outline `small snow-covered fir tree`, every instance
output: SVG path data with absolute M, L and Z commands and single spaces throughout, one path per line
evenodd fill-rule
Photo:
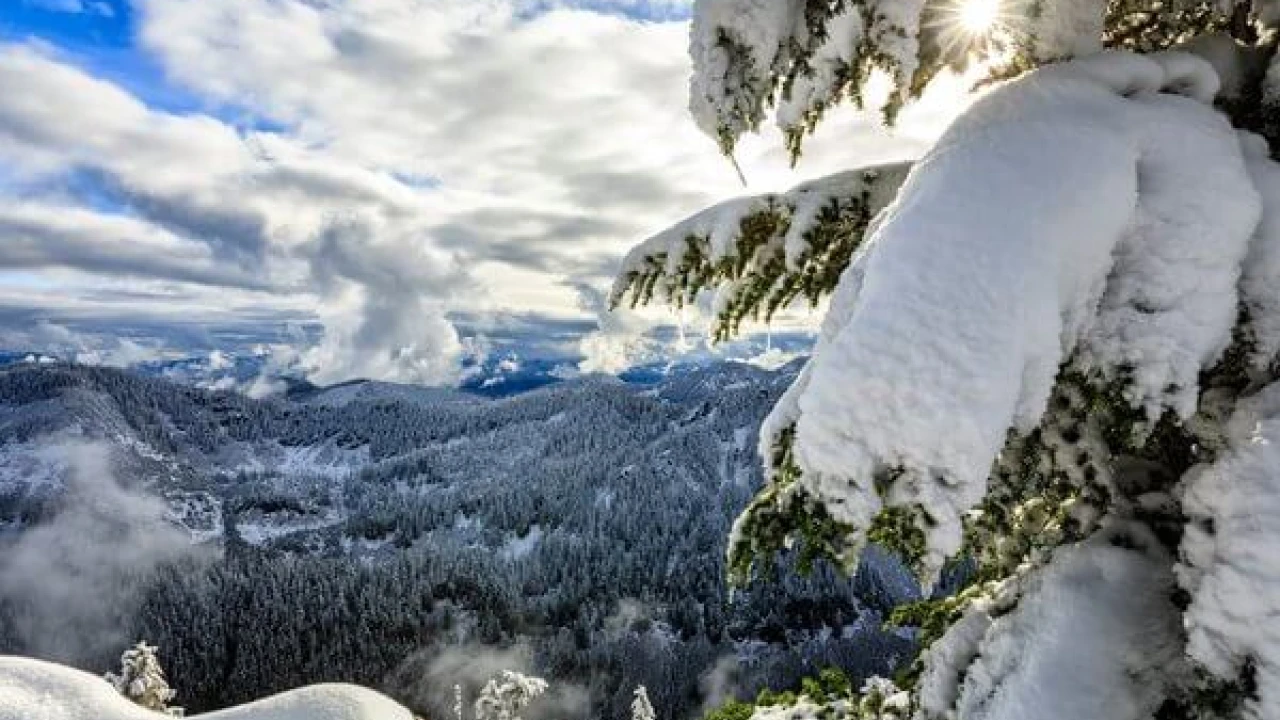
M 782 193 L 734 200 L 711 208 L 645 241 L 628 255 L 614 289 L 613 302 L 689 304 L 704 290 L 717 293 L 715 335 L 721 339 L 801 298 L 830 301 L 814 354 L 760 432 L 770 481 L 735 524 L 730 544 L 730 579 L 741 583 L 793 542 L 805 563 L 824 556 L 852 568 L 867 540 L 895 549 L 930 583 L 954 557 L 977 559 L 977 577 L 962 593 L 899 609 L 893 621 L 920 628 L 921 655 L 889 685 L 868 686 L 854 698 L 801 698 L 801 706 L 842 710 L 859 718 L 1095 720 L 1280 719 L 1280 407 L 1280 58 L 1280 0 L 696 0 L 692 34 L 691 111 L 726 154 L 772 110 L 794 157 L 828 108 L 847 99 L 859 104 L 871 73 L 883 72 L 894 86 L 884 110 L 889 120 L 942 70 L 982 61 L 991 69 L 980 95 L 918 162 L 850 170 Z
M 637 686 L 634 691 L 634 698 L 631 705 L 632 715 L 632 720 L 656 720 L 656 713 L 648 696 L 647 689 L 643 686 Z
M 508 670 L 489 680 L 482 689 L 474 704 L 475 720 L 520 720 L 520 712 L 531 702 L 545 692 L 548 686 L 544 680 Z
M 104 678 L 114 686 L 119 693 L 136 704 L 147 709 L 179 717 L 183 715 L 183 708 L 168 706 L 177 693 L 169 687 L 157 655 L 157 648 L 140 641 L 133 647 L 124 651 L 121 657 L 121 670 L 119 674 L 107 673 Z

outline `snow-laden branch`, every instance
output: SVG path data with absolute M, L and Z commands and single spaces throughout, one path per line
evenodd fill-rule
M 700 291 L 717 288 L 715 339 L 722 340 L 734 335 L 745 318 L 766 320 L 801 296 L 814 303 L 832 292 L 849 260 L 861 243 L 868 223 L 895 195 L 910 166 L 904 162 L 844 172 L 799 185 L 788 192 L 739 198 L 711 207 L 655 235 L 634 248 L 625 259 L 611 295 L 613 305 L 628 301 L 634 306 L 649 303 L 655 298 L 678 307 L 693 303 Z
M 962 70 L 975 60 L 990 59 L 996 77 L 1009 77 L 1041 64 L 1090 55 L 1105 47 L 1150 52 L 1173 49 L 1190 38 L 1221 34 L 1232 48 L 1271 62 L 1270 77 L 1249 70 L 1249 100 L 1233 105 L 1238 117 L 1262 114 L 1243 124 L 1266 135 L 1276 148 L 1280 132 L 1280 60 L 1269 37 L 1280 23 L 1280 0 L 1037 0 L 1033 2 L 992 2 L 995 12 L 984 26 L 965 14 L 983 2 L 904 0 L 699 0 L 694 4 L 690 50 L 694 70 L 690 85 L 690 110 L 698 126 L 728 155 L 742 134 L 756 131 L 772 112 L 793 158 L 798 158 L 805 135 L 812 132 L 827 111 L 847 99 L 861 106 L 875 74 L 890 81 L 884 109 L 889 120 L 908 99 L 919 95 L 944 68 Z
M 1256 694 L 1245 703 L 1245 720 L 1261 720 L 1280 717 L 1280 624 L 1275 621 L 1280 599 L 1280 467 L 1280 385 L 1274 385 L 1241 405 L 1228 425 L 1229 452 L 1216 464 L 1193 471 L 1185 480 L 1182 507 L 1189 520 L 1181 546 L 1182 563 L 1178 570 L 1181 583 L 1192 599 L 1184 616 L 1189 637 L 1188 654 L 1217 676 L 1228 680 L 1252 673 Z
M 804 135 L 812 130 L 825 112 L 847 96 L 861 104 L 863 86 L 874 70 L 884 71 L 893 81 L 896 89 L 886 108 L 890 115 L 937 70 L 931 66 L 920 73 L 921 35 L 930 33 L 923 25 L 925 0 L 852 0 L 838 4 L 822 0 L 700 0 L 694 7 L 690 51 L 694 67 L 690 90 L 690 109 L 696 123 L 729 154 L 742 134 L 758 130 L 768 107 L 777 104 L 777 121 L 786 138 L 793 157 L 798 157 Z

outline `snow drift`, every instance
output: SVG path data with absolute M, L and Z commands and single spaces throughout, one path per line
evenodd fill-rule
M 16 657 L 0 657 L 0 720 L 156 720 L 167 716 L 141 708 L 119 694 L 103 679 L 78 670 L 46 662 Z M 247 705 L 192 717 L 198 720 L 413 720 L 408 710 L 386 697 L 371 690 L 349 685 L 324 684 L 287 692 Z

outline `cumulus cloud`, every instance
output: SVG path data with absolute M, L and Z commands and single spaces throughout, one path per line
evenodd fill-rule
M 55 267 L 114 277 L 134 277 L 275 294 L 308 294 L 319 298 L 317 314 L 327 330 L 322 341 L 309 355 L 310 368 L 325 382 L 357 374 L 413 382 L 446 382 L 456 358 L 457 335 L 444 317 L 440 300 L 460 287 L 465 272 L 445 255 L 424 247 L 421 229 L 422 204 L 413 190 L 380 173 L 314 153 L 293 140 L 268 133 L 241 134 L 211 118 L 178 116 L 152 111 L 118 88 L 92 78 L 31 47 L 10 47 L 0 53 L 0 81 L 29 89 L 23 103 L 0 101 L 0 136 L 14 140 L 4 146 L 18 178 L 45 180 L 69 173 L 91 174 L 93 187 L 113 204 L 109 211 L 65 206 L 76 198 L 61 198 L 62 206 L 0 197 L 0 230 L 8 238 L 0 251 L 0 267 L 32 269 Z M 77 104 L 104 109 L 104 122 L 90 125 L 55 118 Z
M 807 352 L 788 351 L 777 347 L 770 346 L 761 352 L 744 359 L 748 363 L 769 370 L 776 370 L 797 359 L 806 356 Z
M 49 45 L 0 43 L 0 230 L 16 240 L 0 250 L 0 267 L 53 278 L 82 305 L 92 288 L 98 307 L 136 308 L 138 291 L 193 309 L 199 296 L 217 298 L 200 312 L 183 314 L 183 328 L 231 307 L 308 314 L 323 325 L 323 337 L 306 355 L 315 378 L 329 381 L 356 375 L 436 383 L 456 375 L 460 335 L 449 319 L 460 312 L 589 318 L 572 283 L 602 284 L 633 241 L 709 203 L 743 191 L 733 172 L 686 116 L 688 0 L 385 0 L 351 3 L 334 0 L 136 0 L 139 41 L 171 82 L 207 111 L 166 112 L 78 66 Z M 810 158 L 794 173 L 775 133 L 743 142 L 738 158 L 757 191 L 781 189 L 812 175 L 917 153 L 936 130 L 941 111 L 927 103 L 906 113 L 892 142 L 872 114 L 841 110 L 810 143 Z M 619 350 L 622 331 L 612 325 L 602 328 L 598 369 L 614 369 L 649 346 Z M 219 120 L 222 107 L 251 118 L 248 123 Z
M 582 282 L 573 286 L 578 294 L 580 308 L 596 316 L 596 330 L 582 337 L 578 348 L 582 357 L 577 370 L 584 372 L 616 373 L 639 364 L 653 362 L 663 357 L 666 347 L 649 333 L 661 324 L 649 316 L 623 308 L 611 311 L 608 306 L 607 290 Z
M 146 344 L 115 334 L 81 333 L 51 321 L 41 320 L 26 329 L 0 330 L 0 343 L 9 348 L 39 350 L 64 360 L 77 362 L 82 364 L 127 367 L 165 357 L 166 348 L 151 344 Z
M 459 375 L 463 347 L 440 298 L 469 290 L 462 272 L 453 270 L 449 260 L 412 238 L 398 239 L 387 230 L 358 223 L 348 223 L 330 228 L 305 249 L 316 282 L 330 302 L 319 310 L 326 331 L 323 340 L 302 357 L 302 365 L 318 383 L 331 383 L 355 377 L 424 384 L 449 384 Z

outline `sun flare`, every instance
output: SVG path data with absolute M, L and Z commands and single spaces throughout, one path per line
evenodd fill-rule
M 991 31 L 996 23 L 1000 13 L 1001 0 L 961 0 L 958 6 L 958 20 L 965 31 L 974 36 L 984 35 Z

